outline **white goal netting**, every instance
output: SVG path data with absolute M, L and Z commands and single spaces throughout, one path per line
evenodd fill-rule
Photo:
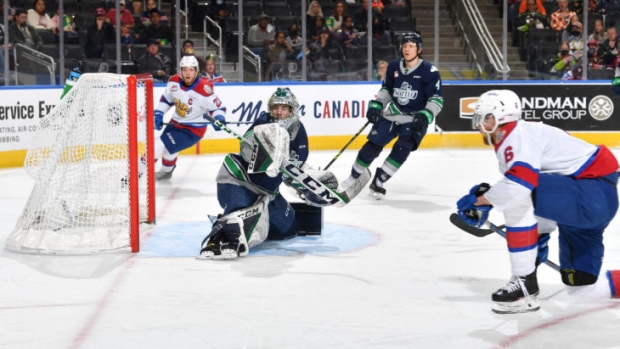
M 69 93 L 62 99 L 52 112 L 42 120 L 25 159 L 24 167 L 35 183 L 22 214 L 4 246 L 9 250 L 18 252 L 60 254 L 81 254 L 132 250 L 130 234 L 138 234 L 130 229 L 133 217 L 130 209 L 132 205 L 139 205 L 139 216 L 142 221 L 147 220 L 150 190 L 148 185 L 149 173 L 146 166 L 151 166 L 152 161 L 146 161 L 147 137 L 146 117 L 147 111 L 147 88 L 144 82 L 137 82 L 136 109 L 132 114 L 129 109 L 128 86 L 128 75 L 104 74 L 83 74 Z M 129 160 L 129 144 L 132 137 L 137 141 L 137 160 L 133 173 L 138 173 L 139 199 L 130 199 Z M 129 117 L 137 118 L 137 130 L 134 134 L 129 132 Z

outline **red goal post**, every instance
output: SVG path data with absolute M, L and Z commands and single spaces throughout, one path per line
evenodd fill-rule
M 6 249 L 14 252 L 48 254 L 83 254 L 140 251 L 140 223 L 155 223 L 153 80 L 149 74 L 129 75 L 95 73 L 82 75 L 71 90 L 41 122 L 24 162 L 24 169 L 34 180 L 34 186 L 22 213 L 5 244 Z

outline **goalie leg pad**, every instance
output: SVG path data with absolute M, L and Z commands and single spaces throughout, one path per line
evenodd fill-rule
M 253 206 L 233 211 L 224 216 L 219 217 L 213 225 L 211 233 L 203 240 L 200 259 L 232 259 L 245 256 L 249 253 L 250 248 L 259 244 L 266 240 L 269 227 L 269 215 L 268 206 L 269 198 L 265 196 L 261 196 Z

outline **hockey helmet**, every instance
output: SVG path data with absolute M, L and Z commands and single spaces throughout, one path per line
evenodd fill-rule
M 299 120 L 299 105 L 297 99 L 290 89 L 288 87 L 284 88 L 279 88 L 273 93 L 268 102 L 269 113 L 272 121 L 276 122 L 281 126 L 287 129 L 292 139 L 296 136 L 300 121 Z M 273 119 L 271 112 L 273 105 L 285 105 L 289 106 L 291 113 L 289 117 L 285 119 Z
M 419 33 L 413 32 L 407 32 L 402 35 L 401 40 L 401 50 L 404 43 L 411 42 L 409 43 L 414 43 L 416 44 L 418 48 L 422 48 L 423 44 L 423 42 L 422 38 Z
M 182 57 L 179 64 L 180 68 L 189 67 L 194 67 L 198 73 L 200 69 L 198 61 L 195 56 L 191 55 L 187 55 Z
M 495 126 L 492 130 L 488 130 L 483 127 L 482 129 L 488 134 L 495 132 L 498 126 L 507 123 L 520 120 L 522 111 L 521 101 L 518 95 L 514 92 L 510 90 L 491 90 L 484 93 L 480 96 L 476 105 L 472 121 L 472 127 L 477 128 L 483 124 L 488 118 L 493 117 L 496 121 Z

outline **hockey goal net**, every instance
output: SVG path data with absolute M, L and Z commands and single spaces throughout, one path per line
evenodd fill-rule
M 139 252 L 139 223 L 151 223 L 155 220 L 153 160 L 153 81 L 150 75 L 123 75 L 98 73 L 82 75 L 72 89 L 40 124 L 33 142 L 29 148 L 24 165 L 26 171 L 34 180 L 34 186 L 15 228 L 5 243 L 6 250 L 25 253 L 58 254 L 82 254 L 129 251 Z

